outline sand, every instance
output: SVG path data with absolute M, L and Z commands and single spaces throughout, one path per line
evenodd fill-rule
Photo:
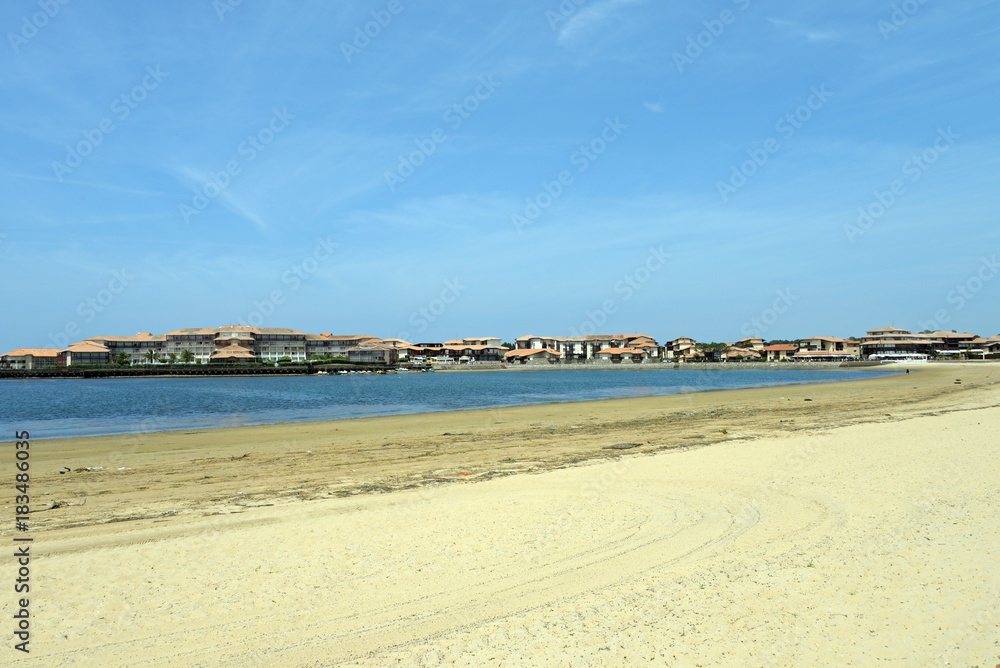
M 38 442 L 32 446 L 33 502 L 59 506 L 33 514 L 32 655 L 4 649 L 4 661 L 37 665 L 165 666 L 482 665 L 512 666 L 729 665 L 995 665 L 1000 663 L 1000 520 L 1000 365 L 926 365 L 907 376 L 864 381 L 291 425 Z M 59 475 L 60 466 L 105 468 Z M 2 599 L 8 616 L 15 596 Z M 14 578 L 8 557 L 3 577 Z

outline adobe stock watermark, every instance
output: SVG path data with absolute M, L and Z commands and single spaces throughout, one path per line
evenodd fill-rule
M 179 213 L 186 223 L 191 223 L 191 217 L 200 213 L 232 183 L 233 178 L 241 174 L 245 165 L 250 163 L 274 141 L 277 135 L 284 131 L 295 117 L 285 107 L 281 110 L 273 108 L 271 117 L 266 124 L 239 144 L 236 149 L 237 155 L 226 163 L 222 170 L 210 173 L 209 178 L 204 184 L 195 190 L 190 204 L 183 203 L 179 204 Z
M 438 147 L 447 141 L 448 137 L 447 131 L 442 127 L 438 127 L 426 136 L 418 138 L 413 141 L 415 149 L 398 156 L 396 169 L 384 171 L 384 180 L 392 193 L 437 151 Z M 444 111 L 442 119 L 453 131 L 458 130 L 484 102 L 490 98 L 501 85 L 492 74 L 478 77 L 478 84 L 472 93 L 459 102 L 453 104 Z
M 562 0 L 557 7 L 557 11 L 547 10 L 544 15 L 550 27 L 553 31 L 558 30 L 575 14 L 579 7 L 586 3 L 589 0 Z
M 97 123 L 95 128 L 82 131 L 83 138 L 75 144 L 66 146 L 66 155 L 63 161 L 55 161 L 51 164 L 54 175 L 60 183 L 63 177 L 70 174 L 83 163 L 84 159 L 91 155 L 117 127 L 112 117 L 104 117 Z M 162 82 L 169 74 L 161 71 L 160 65 L 146 67 L 145 74 L 137 85 L 114 99 L 110 104 L 110 111 L 119 122 L 125 121 L 140 104 L 146 100 L 151 92 L 159 87 Z
M 128 267 L 124 267 L 120 270 L 112 270 L 110 279 L 104 288 L 98 290 L 96 294 L 80 302 L 75 311 L 85 325 L 94 321 L 98 314 L 106 310 L 116 298 L 120 294 L 135 280 L 135 276 L 130 274 Z M 49 338 L 55 346 L 61 349 L 65 348 L 76 338 L 80 336 L 81 332 L 80 323 L 76 320 L 71 320 L 66 322 L 61 331 L 49 333 Z
M 541 180 L 540 189 L 534 196 L 525 198 L 525 206 L 521 211 L 511 213 L 510 219 L 516 231 L 520 234 L 523 228 L 532 224 L 562 195 L 566 188 L 574 183 L 575 178 L 571 170 L 565 169 L 560 171 L 552 181 Z M 614 120 L 605 119 L 605 124 L 599 134 L 585 144 L 580 145 L 570 156 L 569 161 L 578 173 L 583 173 L 614 143 L 629 126 L 623 122 L 616 116 Z
M 723 203 L 728 202 L 729 198 L 745 186 L 758 171 L 767 164 L 771 157 L 783 147 L 777 138 L 771 137 L 761 142 L 760 146 L 746 150 L 748 159 L 739 164 L 732 165 L 729 181 L 718 181 L 716 186 Z M 791 112 L 785 114 L 775 123 L 774 128 L 786 142 L 790 140 L 834 95 L 823 84 L 819 86 L 812 86 L 809 95 L 804 103 Z
M 370 11 L 373 20 L 367 22 L 362 25 L 355 26 L 351 42 L 341 42 L 339 46 L 346 62 L 350 63 L 353 57 L 358 55 L 372 43 L 392 21 L 394 17 L 400 14 L 404 8 L 400 0 L 390 0 L 384 9 Z
M 988 258 L 983 256 L 977 270 L 963 282 L 956 285 L 946 294 L 945 299 L 950 308 L 941 308 L 935 311 L 933 318 L 919 323 L 922 329 L 936 331 L 943 330 L 950 321 L 953 313 L 960 311 L 980 293 L 985 287 L 1000 271 L 1000 265 L 997 260 L 997 255 L 995 254 Z
M 445 281 L 438 297 L 434 298 L 426 305 L 419 308 L 410 315 L 408 321 L 410 325 L 416 327 L 418 333 L 422 333 L 434 322 L 445 313 L 449 305 L 454 303 L 468 287 L 461 284 L 458 277 Z
M 903 0 L 902 2 L 893 4 L 891 13 L 888 19 L 880 19 L 877 23 L 877 27 L 884 40 L 887 41 L 895 33 L 901 30 L 909 21 L 914 16 L 918 13 L 923 6 L 927 4 L 928 0 Z
M 753 317 L 742 325 L 741 332 L 745 337 L 761 337 L 778 321 L 780 316 L 786 313 L 795 302 L 799 301 L 800 297 L 792 294 L 790 287 L 783 290 L 776 290 L 776 296 L 770 307 L 763 309 L 759 315 Z
M 243 0 L 213 0 L 212 6 L 215 11 L 220 22 L 224 21 L 226 14 L 233 12 L 236 8 L 242 4 Z
M 844 223 L 843 230 L 849 242 L 853 244 L 858 237 L 862 236 L 873 227 L 875 223 L 885 215 L 887 211 L 907 193 L 906 181 L 902 179 L 894 179 L 885 190 L 877 190 L 873 192 L 874 200 L 857 210 L 857 217 L 854 223 Z M 902 164 L 902 174 L 912 183 L 917 182 L 942 156 L 950 150 L 961 136 L 948 127 L 947 129 L 938 128 L 938 135 L 933 143 L 920 152 L 912 156 Z
M 62 6 L 69 4 L 70 0 L 39 0 L 36 5 L 42 10 L 29 15 L 23 15 L 20 29 L 17 33 L 8 31 L 7 37 L 15 54 L 32 39 L 58 14 Z
M 739 14 L 729 9 L 724 9 L 714 18 L 707 19 L 702 22 L 705 29 L 693 35 L 688 36 L 686 46 L 682 52 L 676 50 L 672 55 L 673 61 L 679 73 L 683 74 L 686 68 L 702 56 L 706 50 L 715 44 L 725 31 L 728 26 L 734 24 Z M 730 0 L 740 12 L 746 11 L 751 6 L 751 0 Z
M 329 235 L 325 238 L 317 237 L 316 244 L 310 253 L 287 269 L 280 278 L 282 284 L 287 287 L 288 293 L 295 292 L 316 273 L 322 263 L 328 262 L 340 245 L 332 241 L 333 235 Z M 287 293 L 280 288 L 274 288 L 263 300 L 254 300 L 253 309 L 243 318 L 239 322 L 254 327 L 260 327 L 287 299 Z
M 597 310 L 589 310 L 585 312 L 586 319 L 580 323 L 578 327 L 570 327 L 570 335 L 576 337 L 596 334 L 619 309 L 619 302 L 624 303 L 630 300 L 652 279 L 653 275 L 663 269 L 672 255 L 664 250 L 663 246 L 649 247 L 647 256 L 635 269 L 625 275 L 613 285 L 613 289 L 616 297 L 605 299 Z

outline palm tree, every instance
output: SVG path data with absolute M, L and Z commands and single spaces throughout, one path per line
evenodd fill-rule
M 181 351 L 180 356 L 180 360 L 184 363 L 190 363 L 194 358 L 194 354 L 190 350 L 186 349 Z
M 172 352 L 168 354 L 169 363 L 172 365 L 176 363 L 177 359 L 177 354 Z
M 121 366 L 129 365 L 129 358 L 127 354 L 123 352 L 119 352 L 115 358 L 115 363 Z
M 147 350 L 144 356 L 150 363 L 154 363 L 159 361 L 159 356 L 157 351 L 151 350 Z

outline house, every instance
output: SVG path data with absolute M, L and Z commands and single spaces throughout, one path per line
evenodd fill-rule
M 4 355 L 0 356 L 0 368 L 13 369 L 23 369 L 27 370 L 43 368 L 47 366 L 57 366 L 60 349 L 37 349 L 19 348 L 11 351 Z
M 652 337 L 642 334 L 616 334 L 557 337 L 545 337 L 530 335 L 520 337 L 515 340 L 515 349 L 548 349 L 556 351 L 564 362 L 578 362 L 596 360 L 600 351 L 611 348 L 624 348 L 628 347 L 641 349 L 646 359 L 659 359 L 662 355 L 662 350 Z
M 826 336 L 814 336 L 799 340 L 798 351 L 795 355 L 796 361 L 843 361 L 859 359 L 861 354 L 861 347 L 860 342 L 848 339 Z
M 640 363 L 649 359 L 648 353 L 640 348 L 627 347 L 623 348 L 609 348 L 603 349 L 595 354 L 595 359 L 601 361 L 607 361 L 616 364 L 625 361 L 635 363 Z
M 677 362 L 690 361 L 697 355 L 696 342 L 694 339 L 687 337 L 680 337 L 664 344 L 663 348 L 664 352 L 664 359 L 673 360 Z
M 467 345 L 473 345 L 490 346 L 500 348 L 502 343 L 502 339 L 498 337 L 473 337 L 469 338 L 463 338 L 462 342 Z
M 763 351 L 766 356 L 766 361 L 770 362 L 790 360 L 796 354 L 799 349 L 798 345 L 794 344 L 776 344 L 764 347 Z
M 979 337 L 970 342 L 970 346 L 966 351 L 967 356 L 971 359 L 985 359 L 988 357 L 1000 355 L 1000 335 L 987 338 Z
M 398 362 L 399 352 L 397 348 L 383 343 L 363 343 L 347 350 L 347 357 L 350 362 L 370 362 L 386 364 L 395 364 Z
M 757 337 L 750 337 L 739 340 L 732 345 L 732 346 L 744 349 L 753 349 L 759 351 L 763 351 L 765 347 L 764 339 Z
M 634 340 L 626 347 L 639 350 L 644 353 L 644 361 L 659 361 L 663 358 L 662 349 L 655 341 L 649 340 Z
M 753 348 L 745 348 L 734 346 L 730 346 L 730 348 L 723 353 L 723 357 L 724 361 L 729 362 L 760 361 L 764 353 Z
M 482 362 L 492 362 L 501 361 L 501 349 L 499 346 L 485 345 L 463 345 L 447 346 L 442 350 L 450 357 L 454 363 L 462 364 Z
M 517 348 L 506 352 L 504 356 L 506 361 L 513 364 L 523 364 L 521 365 L 536 364 L 541 365 L 558 363 L 561 357 L 560 351 L 548 348 L 535 349 L 533 348 Z

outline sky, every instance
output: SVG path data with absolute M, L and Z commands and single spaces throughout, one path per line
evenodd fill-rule
M 1000 334 L 1000 183 L 1000 4 L 994 0 L 804 3 L 751 0 L 675 3 L 634 0 L 516 0 L 488 3 L 197 1 L 127 3 L 38 0 L 0 5 L 0 305 L 0 348 L 61 347 L 87 337 L 238 324 L 433 342 L 454 338 L 642 332 L 662 342 L 685 335 L 704 342 L 855 335 L 880 326 Z

